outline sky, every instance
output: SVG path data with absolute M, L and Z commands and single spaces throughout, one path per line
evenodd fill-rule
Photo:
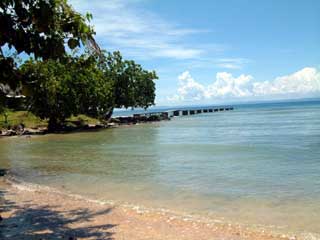
M 156 70 L 159 77 L 156 81 L 156 102 L 158 106 L 201 104 L 303 98 L 315 98 L 320 97 L 320 0 L 268 0 L 263 1 L 249 0 L 202 0 L 194 1 L 172 0 L 69 0 L 74 8 L 81 13 L 91 12 L 93 16 L 92 24 L 95 28 L 97 41 L 102 48 L 108 51 L 120 50 L 126 59 L 132 59 L 139 63 L 148 70 Z

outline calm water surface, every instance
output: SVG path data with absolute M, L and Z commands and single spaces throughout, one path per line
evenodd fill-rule
M 11 168 L 13 176 L 23 181 L 45 185 L 99 200 L 113 200 L 154 207 L 164 208 L 221 219 L 249 224 L 259 224 L 276 227 L 287 231 L 320 233 L 320 102 L 264 104 L 238 106 L 234 111 L 205 114 L 175 118 L 171 121 L 127 127 L 96 132 L 21 138 L 0 139 L 0 166 Z

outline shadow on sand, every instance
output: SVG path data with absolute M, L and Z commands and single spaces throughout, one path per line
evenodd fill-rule
M 106 215 L 112 211 L 112 208 L 108 208 L 104 210 L 96 212 L 92 212 L 87 209 L 68 210 L 60 211 L 54 206 L 37 206 L 25 202 L 20 206 L 13 202 L 6 199 L 7 190 L 0 189 L 0 213 L 2 216 L 0 219 L 0 240 L 18 240 L 23 239 L 45 240 L 61 239 L 74 240 L 79 238 L 92 239 L 98 239 L 111 240 L 113 233 L 109 231 L 117 225 L 111 224 L 95 225 L 90 223 L 95 216 Z M 11 214 L 4 216 L 7 212 L 11 212 Z

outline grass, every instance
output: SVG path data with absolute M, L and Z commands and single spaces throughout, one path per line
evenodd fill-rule
M 41 119 L 30 112 L 26 111 L 9 111 L 7 112 L 8 118 L 8 124 L 5 124 L 5 118 L 4 114 L 0 114 L 0 129 L 11 127 L 21 124 L 23 124 L 27 128 L 32 128 L 47 127 L 48 121 L 46 120 L 41 120 Z M 75 122 L 80 122 L 84 124 L 96 124 L 100 122 L 96 119 L 92 118 L 85 115 L 79 115 L 77 116 L 73 116 L 66 120 L 70 123 Z
M 79 121 L 85 124 L 98 124 L 101 122 L 98 119 L 92 118 L 85 115 L 79 115 L 77 116 L 73 116 L 67 119 L 67 121 L 71 122 L 75 122 Z
M 47 121 L 42 120 L 31 113 L 26 111 L 8 111 L 7 114 L 8 116 L 7 121 L 8 119 L 8 124 L 5 123 L 5 118 L 4 114 L 0 114 L 0 128 L 6 128 L 9 126 L 11 127 L 16 125 L 23 124 L 27 127 L 29 128 L 46 127 L 47 125 Z

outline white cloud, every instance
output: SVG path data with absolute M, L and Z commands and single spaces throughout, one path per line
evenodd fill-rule
M 210 69 L 214 67 L 221 69 L 228 69 L 237 70 L 241 69 L 247 64 L 252 62 L 252 60 L 245 58 L 232 57 L 226 58 L 212 58 L 203 56 L 200 58 L 194 59 L 190 61 L 185 61 L 185 62 L 181 64 L 187 68 L 192 67 L 192 69 Z M 220 47 L 220 51 L 226 50 L 221 47 L 223 46 L 217 46 L 216 52 L 217 50 L 218 52 Z M 216 46 L 210 46 L 212 50 Z
M 212 84 L 207 87 L 207 97 L 241 97 L 250 96 L 251 92 L 249 88 L 249 84 L 252 79 L 253 79 L 252 76 L 248 75 L 241 75 L 238 77 L 233 77 L 233 75 L 229 73 L 225 72 L 220 72 L 216 74 L 216 81 Z
M 320 73 L 316 68 L 306 67 L 301 70 L 294 73 L 290 75 L 278 77 L 273 81 L 266 81 L 261 83 L 259 82 L 253 83 L 253 91 L 255 95 L 268 95 L 291 94 L 304 94 L 318 92 L 320 91 Z
M 183 73 L 178 77 L 180 86 L 178 89 L 178 95 L 176 95 L 181 97 L 181 99 L 190 98 L 196 100 L 201 100 L 205 94 L 205 87 L 193 79 L 188 71 L 187 71 Z
M 201 47 L 193 46 L 186 43 L 185 38 L 190 35 L 205 32 L 204 30 L 200 30 L 184 28 L 168 22 L 149 12 L 137 7 L 141 1 L 137 0 L 133 1 L 123 0 L 110 0 L 106 1 L 96 0 L 70 0 L 75 9 L 83 13 L 90 12 L 93 14 L 93 24 L 97 33 L 98 42 L 106 49 L 121 49 L 128 54 L 132 54 L 136 57 L 150 58 L 159 57 L 163 57 L 181 59 L 189 59 L 199 57 L 204 51 Z
M 246 64 L 249 62 L 250 62 L 250 60 L 243 58 L 221 58 L 216 60 L 216 66 L 223 68 L 232 69 L 240 69 Z
M 252 98 L 267 97 L 274 98 L 299 97 L 317 94 L 320 95 L 320 73 L 316 68 L 306 67 L 301 70 L 289 75 L 278 77 L 271 81 L 258 82 L 250 75 L 241 75 L 235 78 L 232 74 L 225 72 L 218 72 L 213 83 L 206 86 L 198 82 L 192 78 L 191 74 L 187 71 L 183 73 L 178 77 L 179 81 L 179 84 L 177 92 L 174 96 L 168 98 L 167 100 L 173 102 L 185 101 L 219 99 Z

